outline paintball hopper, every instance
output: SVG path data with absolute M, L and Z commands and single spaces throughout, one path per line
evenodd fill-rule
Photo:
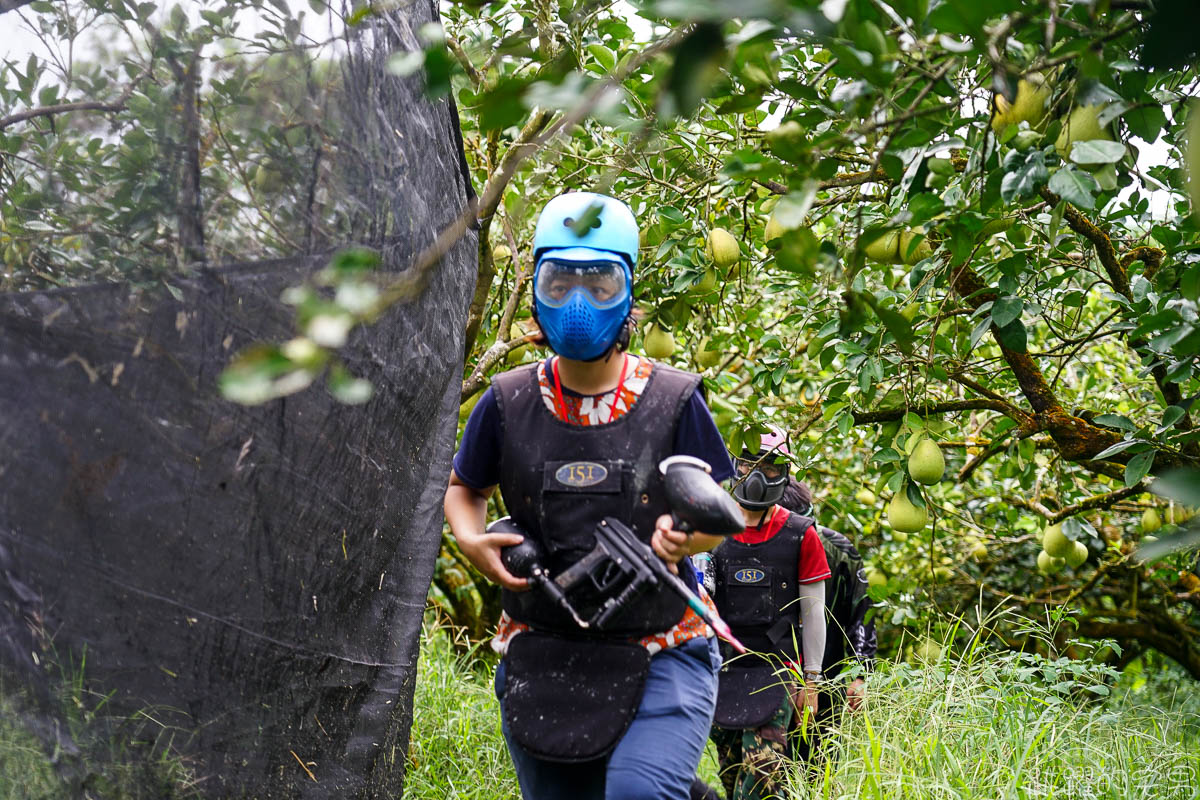
M 676 530 L 687 532 L 696 530 L 709 534 L 727 536 L 742 532 L 745 526 L 744 515 L 736 502 L 711 476 L 711 468 L 705 461 L 691 456 L 677 455 L 663 460 L 658 467 L 663 476 L 668 502 L 673 514 Z
M 589 623 L 581 618 L 557 584 L 551 579 L 549 571 L 543 564 L 545 554 L 542 548 L 517 524 L 510 517 L 506 516 L 495 521 L 486 527 L 486 533 L 513 533 L 525 537 L 521 543 L 504 547 L 501 551 L 501 560 L 505 568 L 514 576 L 528 579 L 532 585 L 541 589 L 561 608 L 570 614 L 581 628 L 589 628 Z
M 501 552 L 501 559 L 505 568 L 516 577 L 529 578 L 542 570 L 541 562 L 544 557 L 542 550 L 535 541 L 527 536 L 526 532 L 509 517 L 505 516 L 487 526 L 486 533 L 510 533 L 525 537 L 521 543 L 503 548 Z

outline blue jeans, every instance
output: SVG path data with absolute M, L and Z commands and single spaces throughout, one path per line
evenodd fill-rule
M 714 639 L 697 638 L 652 656 L 645 690 L 636 715 L 615 749 L 605 758 L 580 763 L 566 764 L 541 760 L 525 751 L 512 737 L 506 725 L 501 726 L 525 800 L 687 800 L 689 788 L 705 746 L 715 706 L 718 674 L 721 658 Z M 497 697 L 503 705 L 505 681 L 505 666 L 503 660 L 497 670 L 495 683 Z

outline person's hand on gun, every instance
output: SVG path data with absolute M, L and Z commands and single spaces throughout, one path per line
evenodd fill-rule
M 485 531 L 470 533 L 461 533 L 455 536 L 460 549 L 478 570 L 493 582 L 513 591 L 525 591 L 530 588 L 528 579 L 515 577 L 505 567 L 501 558 L 501 548 L 521 543 L 524 537 L 514 533 L 489 533 Z
M 677 563 L 690 554 L 690 534 L 673 529 L 673 522 L 671 514 L 663 514 L 658 517 L 654 532 L 651 539 L 651 546 L 654 551 L 668 566 L 673 573 L 678 574 Z

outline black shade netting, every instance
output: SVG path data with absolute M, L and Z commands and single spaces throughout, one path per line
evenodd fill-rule
M 279 300 L 282 291 L 328 263 L 328 251 L 207 269 L 173 283 L 176 293 L 118 284 L 0 296 L 0 651 L 6 688 L 21 687 L 27 726 L 65 744 L 54 702 L 64 678 L 82 679 L 111 720 L 151 714 L 164 742 L 193 768 L 197 793 L 212 797 L 397 797 L 402 789 L 422 615 L 440 541 L 442 500 L 454 441 L 466 313 L 474 282 L 476 240 L 468 234 L 442 259 L 423 294 L 353 336 L 343 355 L 348 369 L 375 384 L 374 398 L 360 406 L 341 405 L 319 386 L 256 408 L 240 407 L 220 397 L 215 380 L 237 350 L 258 340 L 280 341 L 293 335 L 292 311 Z M 341 113 L 353 118 L 340 145 L 341 202 L 357 205 L 362 235 L 331 244 L 372 244 L 384 254 L 384 269 L 400 271 L 466 208 L 470 193 L 454 106 L 424 99 L 420 78 L 394 78 L 383 66 L 390 52 L 417 47 L 416 30 L 436 13 L 422 3 L 373 17 L 354 34 L 346 59 Z

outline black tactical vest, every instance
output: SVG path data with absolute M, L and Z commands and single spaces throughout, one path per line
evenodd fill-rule
M 669 511 L 658 463 L 673 453 L 677 426 L 683 407 L 699 384 L 700 377 L 656 362 L 643 393 L 628 413 L 612 423 L 595 426 L 572 425 L 559 420 L 545 405 L 537 379 L 536 363 L 495 376 L 493 384 L 500 414 L 502 435 L 500 490 L 510 517 L 545 548 L 549 571 L 555 576 L 592 549 L 595 543 L 593 529 L 603 517 L 613 516 L 628 524 L 642 541 L 649 543 L 658 516 Z M 606 625 L 605 636 L 645 635 L 670 630 L 683 616 L 686 601 L 661 587 L 644 596 Z M 543 630 L 580 634 L 571 618 L 536 591 L 518 592 L 502 591 L 503 609 L 513 618 Z M 685 582 L 695 589 L 693 570 L 680 570 Z
M 712 551 L 716 573 L 716 603 L 720 615 L 742 642 L 752 651 L 776 655 L 792 661 L 799 661 L 800 617 L 798 586 L 798 568 L 803 537 L 814 521 L 792 512 L 781 529 L 769 540 L 756 544 L 744 544 L 730 537 Z

